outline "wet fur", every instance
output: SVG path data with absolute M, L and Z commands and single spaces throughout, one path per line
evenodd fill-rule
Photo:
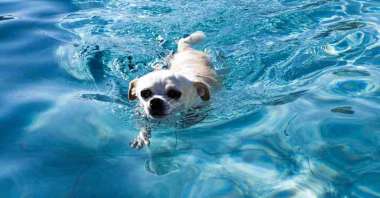
M 177 53 L 169 57 L 168 56 L 169 68 L 164 70 L 156 70 L 130 82 L 128 98 L 134 100 L 138 99 L 140 105 L 144 110 L 145 114 L 152 119 L 158 119 L 150 115 L 150 100 L 145 99 L 139 94 L 142 90 L 147 89 L 152 90 L 155 98 L 165 101 L 165 113 L 169 115 L 178 112 L 186 110 L 204 101 L 208 101 L 210 99 L 213 88 L 218 84 L 216 72 L 212 69 L 210 59 L 206 53 L 196 50 L 191 47 L 192 45 L 201 41 L 205 37 L 204 33 L 198 31 L 185 38 L 179 39 L 178 44 Z M 139 149 L 150 144 L 150 129 L 147 127 L 143 127 L 140 131 L 139 135 L 130 143 L 131 147 Z M 175 100 L 168 98 L 165 94 L 169 86 L 178 90 L 182 93 L 181 98 Z

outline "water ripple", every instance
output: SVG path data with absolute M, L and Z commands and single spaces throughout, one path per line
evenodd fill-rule
M 0 76 L 0 107 L 1 148 L 0 193 L 3 197 L 47 197 L 55 194 L 67 197 L 95 197 L 176 197 L 378 197 L 380 193 L 379 173 L 380 145 L 379 128 L 380 66 L 380 3 L 375 0 L 295 0 L 234 1 L 196 0 L 192 1 L 148 0 L 107 0 L 29 1 L 7 0 L 0 3 L 0 7 L 5 11 L 0 17 Z M 136 104 L 128 101 L 126 94 L 129 81 L 150 71 L 156 67 L 166 67 L 165 57 L 175 51 L 177 39 L 196 30 L 206 31 L 207 39 L 198 48 L 210 54 L 215 68 L 223 79 L 223 88 L 213 96 L 212 103 L 201 115 L 188 114 L 183 123 L 176 123 L 178 127 L 160 125 L 153 135 L 151 146 L 145 150 L 137 151 L 128 148 L 128 143 L 137 133 L 140 119 L 135 109 Z M 188 120 L 198 121 L 196 125 L 187 128 Z
M 158 133 L 150 151 L 150 156 L 145 165 L 146 171 L 161 176 L 163 190 L 150 190 L 150 196 L 176 196 L 184 193 L 191 197 L 225 196 L 230 197 L 258 196 L 273 197 L 329 197 L 378 195 L 378 189 L 366 183 L 360 182 L 360 178 L 375 179 L 376 164 L 372 163 L 377 157 L 377 134 L 369 132 L 379 128 L 375 123 L 378 119 L 379 73 L 378 64 L 379 23 L 377 9 L 378 3 L 374 1 L 267 1 L 263 2 L 197 1 L 82 1 L 74 1 L 82 10 L 66 15 L 58 25 L 77 36 L 72 42 L 59 48 L 58 54 L 66 71 L 78 79 L 93 82 L 106 93 L 110 86 L 101 87 L 103 80 L 119 82 L 128 81 L 151 70 L 156 64 L 165 65 L 163 58 L 175 50 L 175 41 L 183 35 L 196 30 L 204 30 L 208 36 L 207 41 L 199 47 L 211 55 L 216 69 L 224 78 L 224 89 L 217 93 L 207 119 L 196 126 L 171 133 Z M 85 97 L 121 105 L 119 95 L 103 96 L 90 94 Z M 177 189 L 169 189 L 170 180 L 164 179 L 170 175 L 180 177 L 176 181 L 183 185 Z M 132 114 L 132 109 L 122 108 L 116 111 L 122 120 Z M 123 92 L 123 83 L 117 83 L 111 89 L 120 89 L 119 94 Z M 185 177 L 180 176 L 185 168 L 191 170 Z M 184 177 L 190 182 L 185 185 L 182 181 Z M 347 190 L 347 186 L 351 186 L 353 190 Z

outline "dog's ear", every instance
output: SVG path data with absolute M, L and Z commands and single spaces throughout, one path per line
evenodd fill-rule
M 210 99 L 210 93 L 209 88 L 205 83 L 201 82 L 194 82 L 193 84 L 196 89 L 198 95 L 199 95 L 202 100 L 207 101 Z
M 133 100 L 137 99 L 136 86 L 138 79 L 133 79 L 135 80 L 130 81 L 129 85 L 128 94 L 128 98 L 129 100 Z

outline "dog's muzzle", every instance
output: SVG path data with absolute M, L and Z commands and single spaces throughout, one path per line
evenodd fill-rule
M 162 99 L 156 98 L 154 98 L 150 100 L 149 107 L 149 112 L 151 116 L 159 118 L 159 117 L 163 117 L 167 114 L 165 112 L 166 110 L 165 103 Z

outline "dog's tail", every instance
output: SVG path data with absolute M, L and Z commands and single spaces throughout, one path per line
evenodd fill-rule
M 195 44 L 201 41 L 205 38 L 205 34 L 201 31 L 197 31 L 193 33 L 185 38 L 180 39 L 178 43 L 178 47 L 177 51 L 180 52 L 190 48 L 192 44 Z

